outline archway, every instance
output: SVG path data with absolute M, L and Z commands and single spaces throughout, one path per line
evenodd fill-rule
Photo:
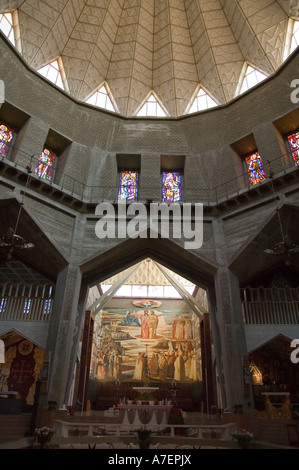
M 284 402 L 286 393 L 290 394 L 289 397 L 291 404 L 298 404 L 298 395 L 299 377 L 296 364 L 292 364 L 291 355 L 292 350 L 290 346 L 292 339 L 282 334 L 278 334 L 254 350 L 250 352 L 249 357 L 253 386 L 255 407 L 259 410 L 265 410 L 265 393 L 268 393 L 270 397 L 270 402 L 278 406 Z
M 154 295 L 152 291 L 134 296 L 134 290 L 121 298 L 113 295 L 105 300 L 107 293 L 113 287 L 109 284 L 107 289 L 99 295 L 98 303 L 93 299 L 87 306 L 87 310 L 102 315 L 100 320 L 93 318 L 94 328 L 99 324 L 102 329 L 106 326 L 107 338 L 112 326 L 114 337 L 104 344 L 103 337 L 99 341 L 103 347 L 95 347 L 94 339 L 90 358 L 91 362 L 88 366 L 90 383 L 89 396 L 92 407 L 99 408 L 110 406 L 117 399 L 133 398 L 132 386 L 140 384 L 147 380 L 155 384 L 159 384 L 160 393 L 157 399 L 169 398 L 169 389 L 174 382 L 179 383 L 182 409 L 201 409 L 202 401 L 209 401 L 209 405 L 215 404 L 216 394 L 212 390 L 215 383 L 210 346 L 204 359 L 205 367 L 209 366 L 209 372 L 202 373 L 202 349 L 203 335 L 210 332 L 208 289 L 212 289 L 214 267 L 181 248 L 168 240 L 129 240 L 95 260 L 91 260 L 82 268 L 86 273 L 83 283 L 91 282 L 88 288 L 102 289 L 112 278 L 117 287 L 133 285 L 126 275 L 141 276 L 144 266 L 154 266 L 164 280 L 164 285 L 178 295 Z M 141 319 L 146 310 L 160 317 L 155 335 L 152 338 L 149 330 L 147 338 L 142 338 Z M 138 353 L 145 354 L 147 362 L 147 375 L 137 380 L 134 375 Z M 184 379 L 174 375 L 174 364 L 168 365 L 171 348 L 173 361 L 180 352 Z M 109 358 L 112 349 L 122 365 L 114 370 L 109 368 Z M 189 330 L 181 333 L 175 333 L 175 310 L 180 326 L 189 324 Z M 193 369 L 193 379 L 190 370 L 191 357 L 198 364 Z M 187 291 L 182 284 L 182 279 L 193 288 L 193 292 Z M 88 378 L 84 374 L 77 382 L 86 384 Z M 201 308 L 199 298 L 205 296 L 205 307 Z M 85 401 L 87 396 L 81 389 L 78 396 Z M 142 286 L 148 288 L 153 282 L 144 281 Z M 90 328 L 91 323 L 88 319 L 85 327 Z M 105 299 L 101 309 L 101 298 Z M 84 349 L 83 354 L 86 361 L 86 354 Z M 208 377 L 209 391 L 206 381 Z

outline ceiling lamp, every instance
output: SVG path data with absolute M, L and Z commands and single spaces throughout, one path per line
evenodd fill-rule
M 22 209 L 24 205 L 25 190 L 23 194 L 23 199 L 20 206 L 15 227 L 14 229 L 10 227 L 7 230 L 0 238 L 0 248 L 4 248 L 7 252 L 7 258 L 8 260 L 12 258 L 12 254 L 15 249 L 21 249 L 21 250 L 34 248 L 34 244 L 28 242 L 21 236 L 17 234 L 17 230 Z M 26 190 L 28 183 L 29 179 L 29 175 L 31 172 L 31 167 L 27 167 L 28 174 L 25 189 Z
M 271 255 L 286 256 L 284 257 L 289 258 L 291 254 L 299 253 L 299 246 L 292 241 L 290 236 L 285 234 L 283 228 L 280 212 L 277 202 L 276 207 L 276 211 L 278 216 L 280 229 L 282 237 L 282 241 L 276 243 L 273 247 L 265 249 L 264 253 Z M 274 174 L 271 168 L 270 162 L 268 161 L 270 168 L 270 175 L 269 177 L 271 181 L 272 190 L 273 194 L 275 193 L 274 188 L 273 182 L 273 178 Z

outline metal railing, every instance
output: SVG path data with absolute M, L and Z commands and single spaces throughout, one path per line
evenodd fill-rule
M 117 201 L 118 195 L 118 187 L 100 181 L 98 185 L 87 185 L 81 181 L 66 173 L 54 168 L 50 181 L 40 177 L 34 172 L 40 159 L 34 155 L 31 155 L 20 149 L 14 149 L 14 161 L 10 160 L 3 156 L 0 158 L 9 166 L 27 172 L 30 184 L 34 187 L 34 183 L 40 182 L 49 186 L 49 189 L 55 189 L 73 197 L 85 203 L 97 204 L 103 201 Z M 269 182 L 270 178 L 277 178 L 287 173 L 294 171 L 297 167 L 291 163 L 289 154 L 284 154 L 277 157 L 268 162 L 268 168 L 265 167 L 266 179 L 254 185 L 250 185 L 247 172 L 244 172 L 233 178 L 212 188 L 207 187 L 203 188 L 183 184 L 183 201 L 191 203 L 199 202 L 209 204 L 215 204 L 234 196 L 240 194 L 256 189 L 263 186 Z M 139 193 L 143 194 L 142 200 L 152 200 L 159 202 L 161 199 L 157 201 L 155 195 L 161 194 L 161 186 L 152 182 L 150 185 L 142 184 L 139 189 Z
M 1 291 L 0 304 L 0 320 L 29 321 L 49 321 L 51 316 L 54 290 L 52 285 L 28 284 L 20 284 L 4 284 L 0 286 Z
M 241 291 L 242 306 L 244 319 L 245 324 L 268 324 L 276 325 L 280 324 L 289 325 L 299 324 L 299 288 L 291 288 L 289 287 L 281 288 L 274 286 L 275 287 L 267 288 L 261 287 L 255 288 L 247 287 Z

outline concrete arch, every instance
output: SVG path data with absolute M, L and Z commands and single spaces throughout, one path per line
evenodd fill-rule
M 83 286 L 91 286 L 116 274 L 126 269 L 144 259 L 149 257 L 182 276 L 203 289 L 210 289 L 213 285 L 213 279 L 216 272 L 216 267 L 193 253 L 191 250 L 186 250 L 169 239 L 148 239 L 129 239 L 119 244 L 115 247 L 89 260 L 80 266 L 82 274 L 82 282 Z

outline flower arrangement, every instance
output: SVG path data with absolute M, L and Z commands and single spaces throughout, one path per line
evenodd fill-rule
M 251 441 L 257 438 L 256 437 L 253 433 L 244 429 L 239 430 L 241 431 L 231 434 L 232 438 L 238 441 L 239 446 L 243 449 L 249 449 Z
M 51 428 L 44 426 L 45 427 L 37 428 L 36 428 L 33 434 L 33 435 L 41 445 L 41 448 L 43 448 L 46 443 L 49 442 L 55 433 L 55 429 Z
M 251 441 L 256 439 L 256 436 L 252 433 L 244 429 L 239 430 L 241 431 L 231 434 L 232 438 L 236 440 L 242 440 Z
M 55 434 L 55 430 L 53 428 L 45 427 L 45 426 L 40 428 L 36 428 L 33 435 L 39 440 L 39 439 L 44 440 L 50 440 L 53 436 Z

